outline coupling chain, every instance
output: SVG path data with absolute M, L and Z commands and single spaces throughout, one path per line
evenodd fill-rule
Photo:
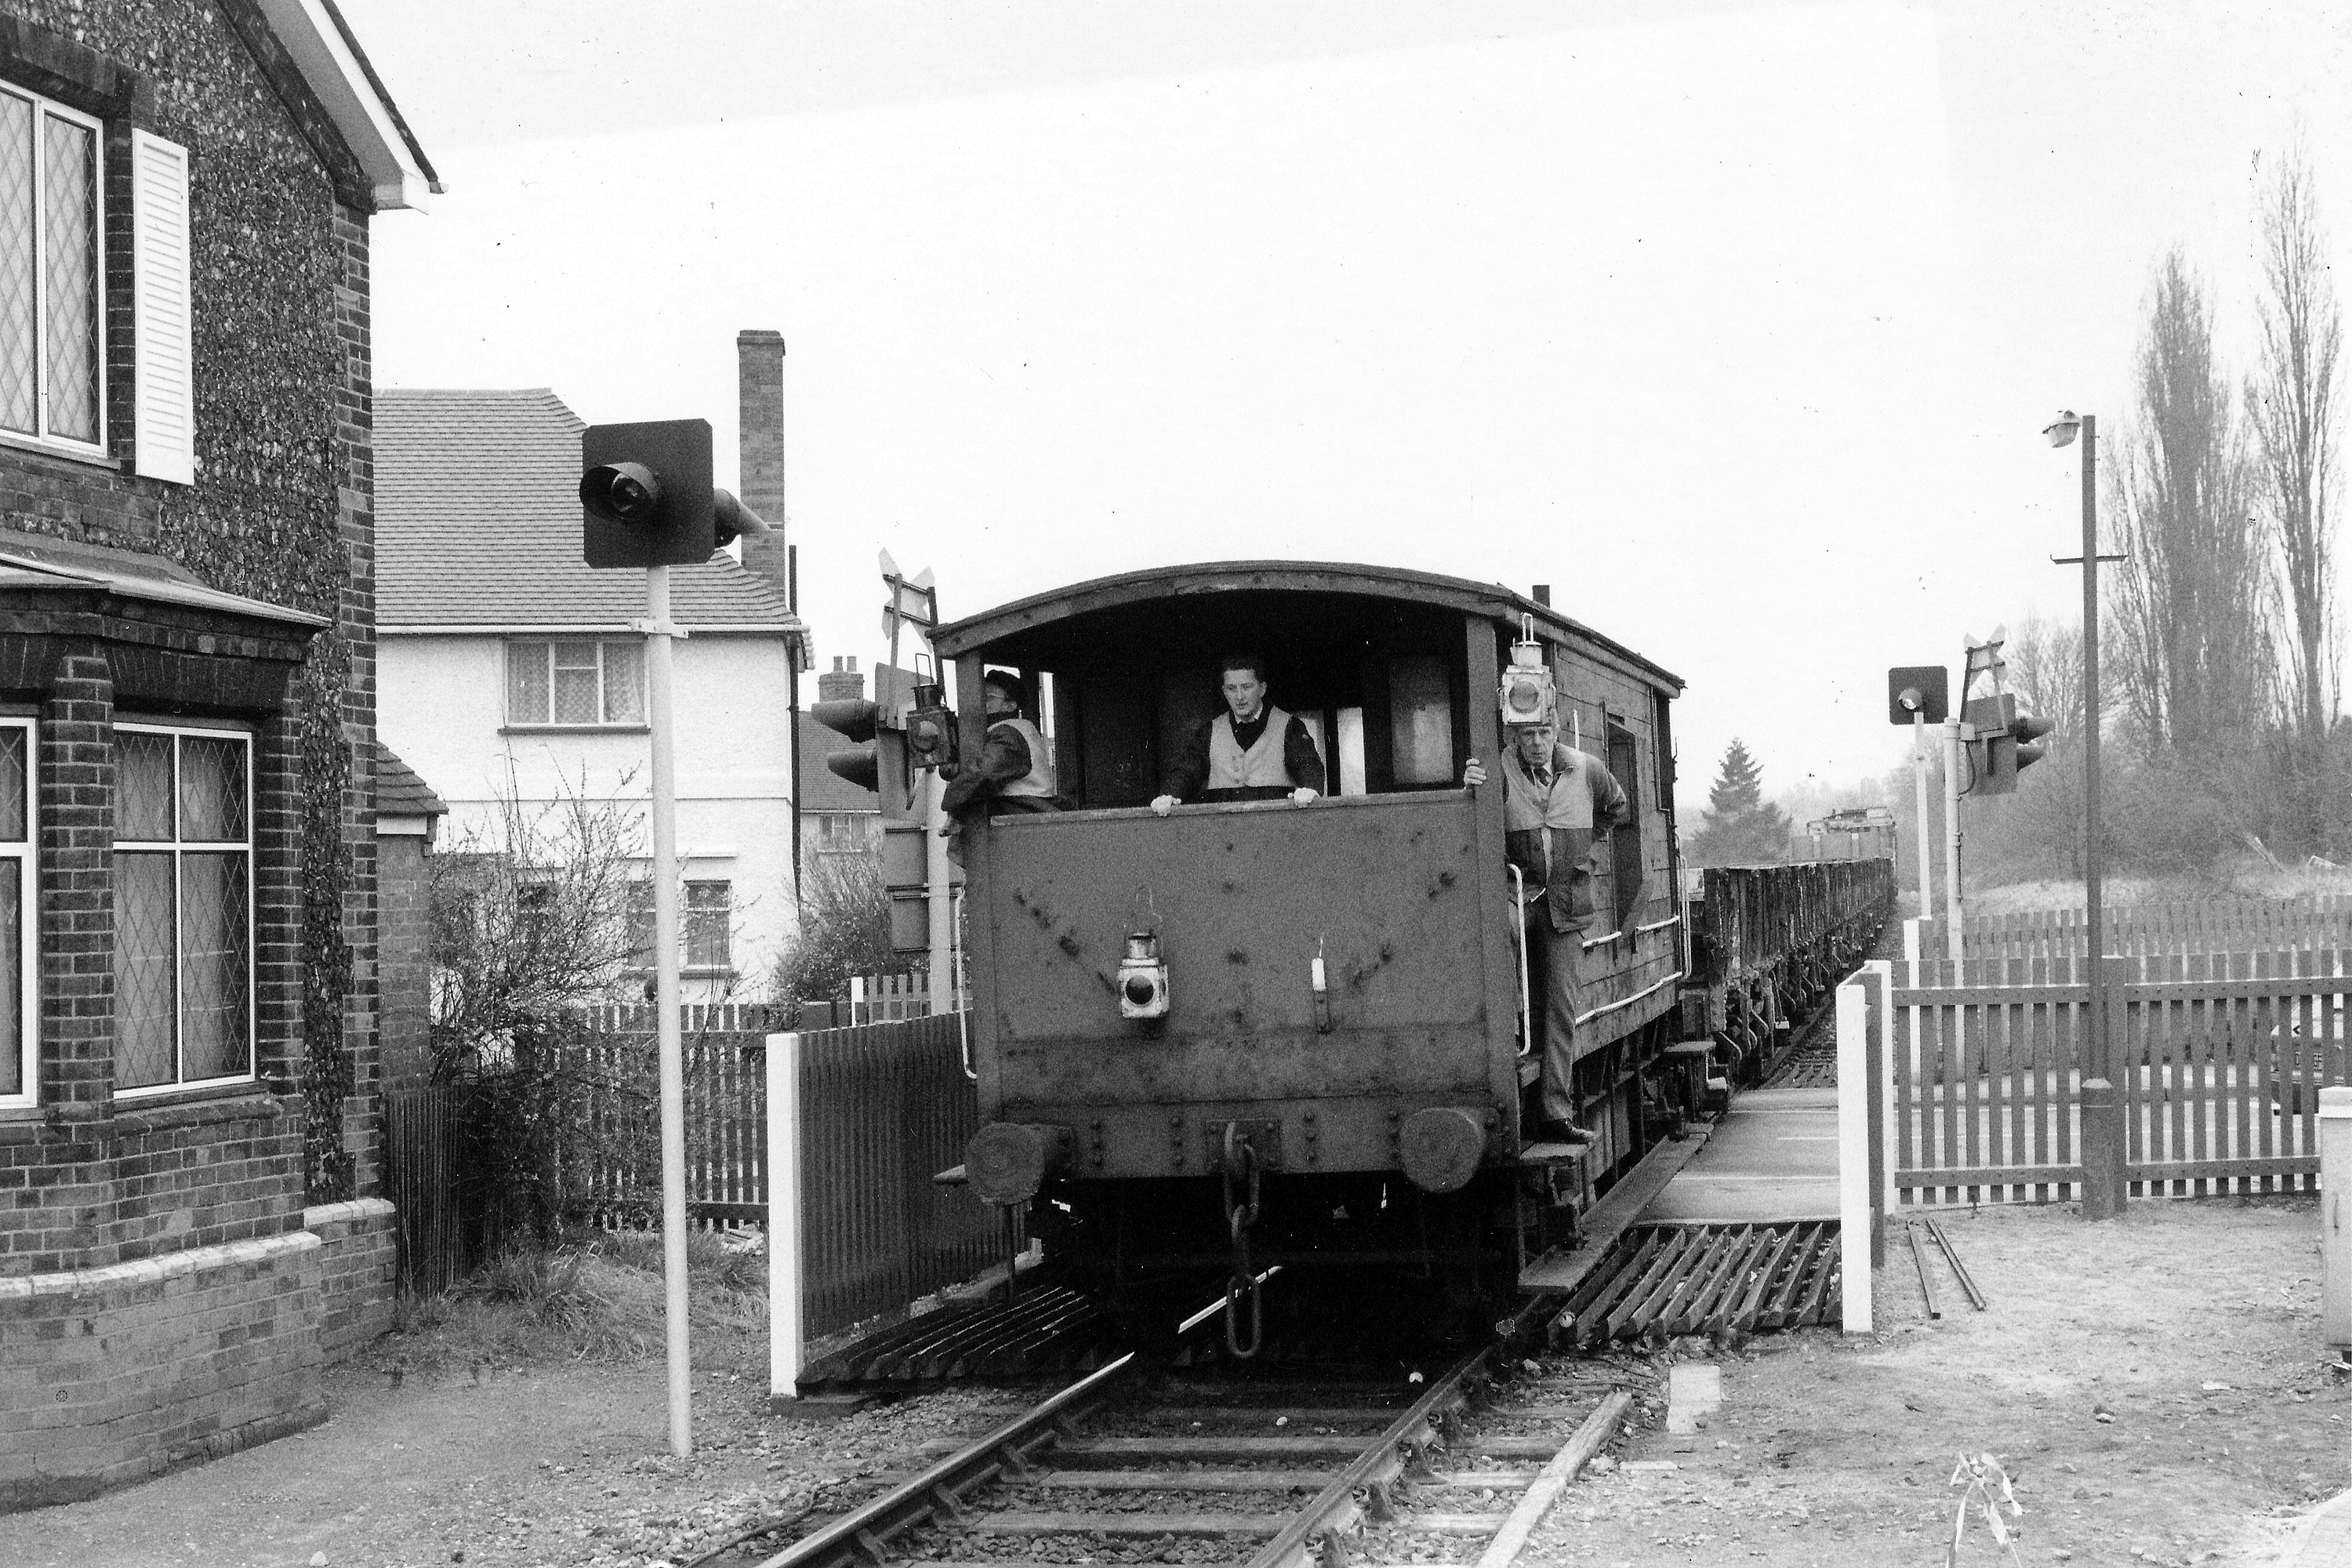
M 1222 1168 L 1223 1197 L 1234 1248 L 1233 1268 L 1225 1290 L 1225 1331 L 1229 1352 L 1239 1361 L 1254 1357 L 1262 1346 L 1262 1287 L 1251 1260 L 1249 1231 L 1259 1216 L 1261 1171 L 1256 1149 L 1241 1134 L 1237 1124 L 1227 1123 Z M 1249 1314 L 1245 1345 L 1242 1329 L 1242 1310 L 1245 1300 Z

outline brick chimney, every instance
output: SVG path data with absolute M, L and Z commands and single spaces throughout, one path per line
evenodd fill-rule
M 766 536 L 743 540 L 743 566 L 765 577 L 789 605 L 793 596 L 785 519 L 785 463 L 782 371 L 786 345 L 780 332 L 768 330 L 744 330 L 738 334 L 740 500 L 769 523 L 771 531 Z
M 818 676 L 819 701 L 862 698 L 865 694 L 865 677 L 857 671 L 856 656 L 835 656 L 831 671 L 820 672 Z

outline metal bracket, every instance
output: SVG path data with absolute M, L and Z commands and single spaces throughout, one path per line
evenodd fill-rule
M 1268 1171 L 1284 1170 L 1282 1145 L 1283 1123 L 1278 1120 L 1214 1120 L 1205 1121 L 1202 1126 L 1205 1167 L 1213 1172 L 1223 1167 L 1229 1127 L 1234 1131 L 1235 1139 L 1248 1143 L 1254 1149 L 1259 1168 Z

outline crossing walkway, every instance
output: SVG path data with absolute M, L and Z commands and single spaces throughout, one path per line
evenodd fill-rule
M 1753 1089 L 1738 1094 L 1706 1142 L 1640 1212 L 1637 1224 L 1768 1224 L 1793 1221 L 1837 1220 L 1839 1213 L 1836 1088 Z

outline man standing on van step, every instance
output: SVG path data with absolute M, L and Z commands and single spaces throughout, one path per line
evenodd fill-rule
M 1502 768 L 1506 789 L 1507 862 L 1523 871 L 1528 898 L 1522 912 L 1530 973 L 1543 993 L 1529 1001 L 1542 1042 L 1541 1118 L 1547 1135 L 1588 1142 L 1593 1134 L 1576 1124 L 1571 1073 L 1576 1020 L 1583 1010 L 1584 989 L 1580 971 L 1583 936 L 1597 921 L 1593 853 L 1632 813 L 1622 789 L 1600 760 L 1558 742 L 1556 725 L 1547 722 L 1511 726 Z M 1464 782 L 1474 787 L 1486 782 L 1485 769 L 1474 758 L 1465 765 Z
M 950 822 L 941 831 L 951 839 L 951 850 L 960 852 L 961 829 L 981 816 L 1066 810 L 1069 803 L 1058 794 L 1050 742 L 1022 711 L 1019 679 L 1004 671 L 991 671 L 982 678 L 982 702 L 989 726 L 981 755 L 945 786 L 940 804 Z
M 1181 801 L 1224 802 L 1285 798 L 1303 805 L 1325 792 L 1325 763 L 1304 721 L 1268 703 L 1264 659 L 1256 655 L 1235 654 L 1220 660 L 1221 689 L 1228 710 L 1197 729 L 1163 778 L 1162 793 L 1151 802 L 1151 809 L 1164 816 Z

